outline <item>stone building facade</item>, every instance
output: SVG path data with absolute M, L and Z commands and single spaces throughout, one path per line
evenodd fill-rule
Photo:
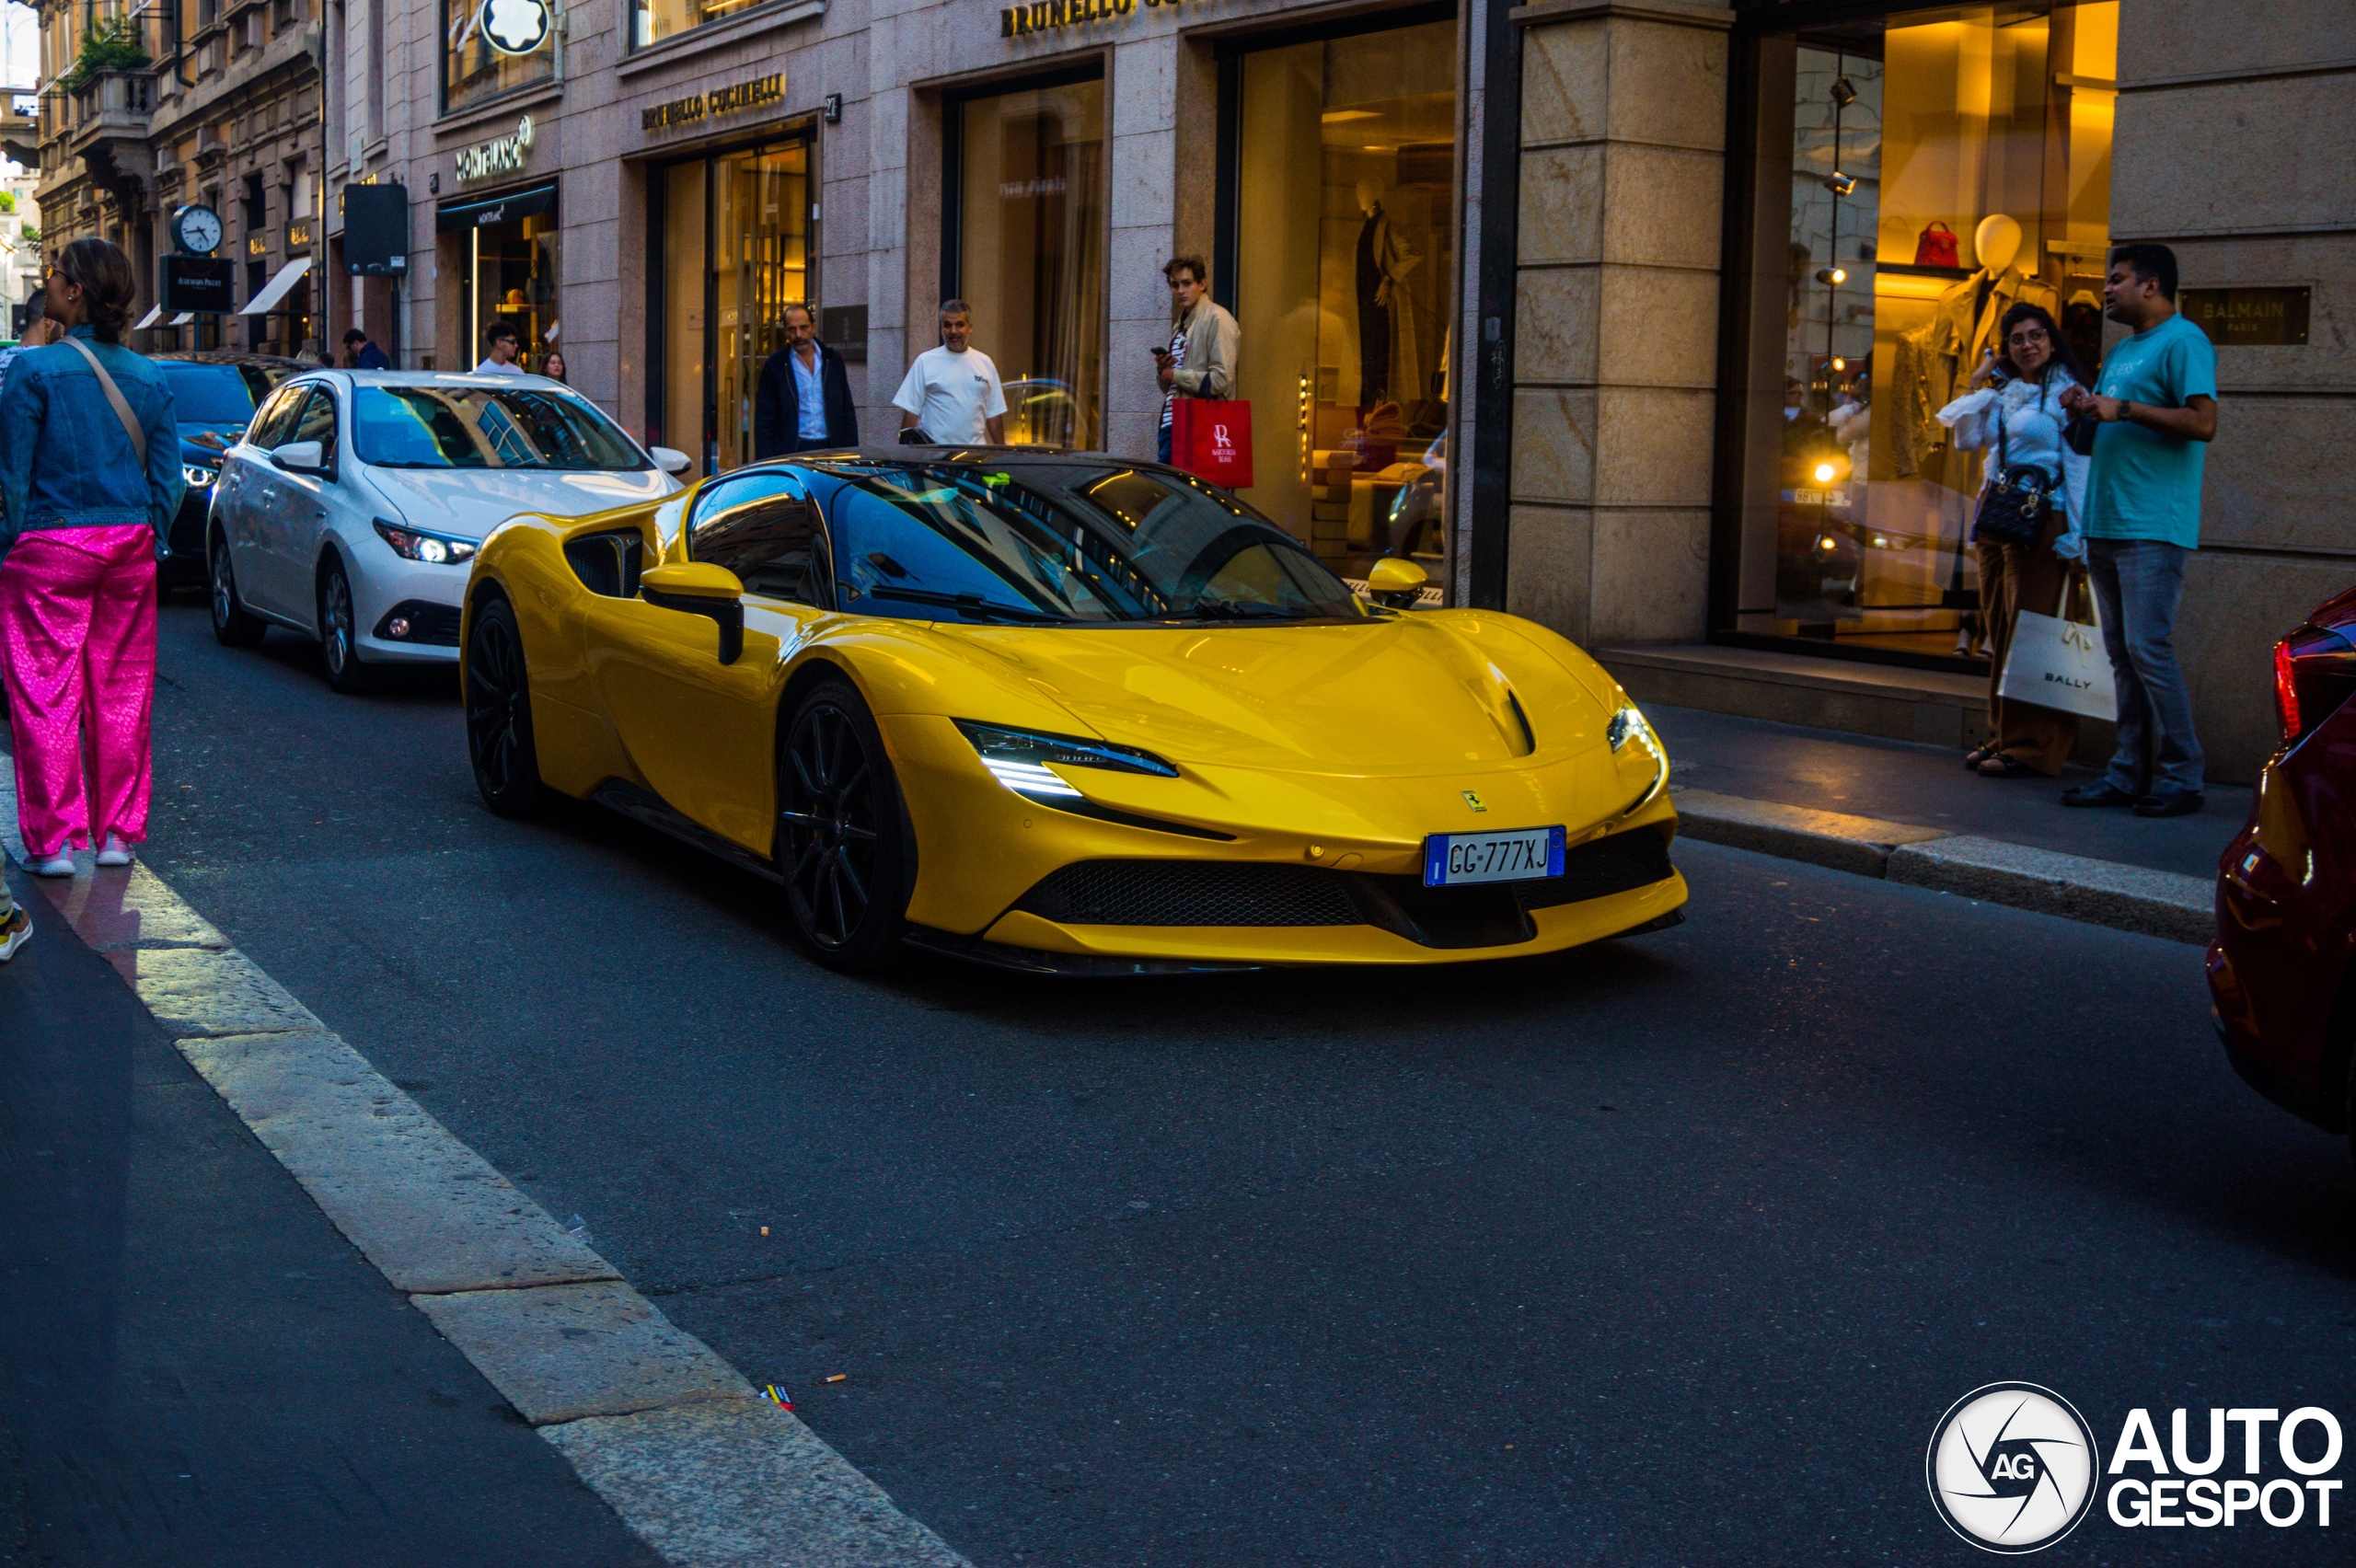
M 263 315 L 192 317 L 178 325 L 156 308 L 159 259 L 173 248 L 167 220 L 180 206 L 201 202 L 221 214 L 225 236 L 219 252 L 238 264 L 238 300 L 249 302 L 316 252 L 325 196 L 321 62 L 328 33 L 327 0 L 175 0 L 167 7 L 90 6 L 55 0 L 40 6 L 42 82 L 39 97 L 38 154 L 45 240 L 51 253 L 77 237 L 97 234 L 124 247 L 143 284 L 133 343 L 146 350 L 234 346 L 318 358 L 328 302 L 318 269 L 301 268 Z M 110 41 L 129 43 L 131 55 L 98 52 Z

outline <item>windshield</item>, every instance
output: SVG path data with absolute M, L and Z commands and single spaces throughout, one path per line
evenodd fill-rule
M 256 406 L 254 394 L 245 375 L 235 366 L 181 362 L 158 361 L 173 396 L 176 421 L 184 424 L 243 426 L 252 419 Z
M 645 469 L 650 462 L 635 444 L 595 409 L 579 398 L 555 390 L 526 386 L 491 388 L 460 386 L 396 386 L 358 387 L 353 401 L 353 446 L 364 464 L 387 467 L 537 469 L 572 471 Z
M 1237 501 L 1179 473 L 1123 467 L 1017 462 L 1001 467 L 836 461 L 812 467 L 844 481 L 825 502 L 835 539 L 844 609 L 870 615 L 1009 624 L 1094 624 L 1150 621 L 1362 619 L 1368 613 L 1345 585 L 1287 534 Z

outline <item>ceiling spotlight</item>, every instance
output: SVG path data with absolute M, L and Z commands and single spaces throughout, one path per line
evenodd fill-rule
M 1848 281 L 1845 270 L 1836 267 L 1828 267 L 1818 271 L 1815 274 L 1816 281 L 1830 286 L 1837 286 Z
M 1844 75 L 1837 79 L 1830 87 L 1830 96 L 1838 107 L 1844 110 L 1856 100 L 1858 94 L 1849 79 Z
M 1855 178 L 1836 170 L 1823 180 L 1823 187 L 1838 197 L 1847 197 L 1853 193 L 1857 184 Z
M 1844 356 L 1834 356 L 1831 361 L 1831 368 L 1837 371 L 1843 371 L 1847 368 Z

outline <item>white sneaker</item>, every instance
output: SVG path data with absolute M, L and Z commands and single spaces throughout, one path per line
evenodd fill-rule
M 98 867 L 121 867 L 133 864 L 133 849 L 117 835 L 109 834 L 94 859 Z
M 28 914 L 20 907 L 17 907 L 7 921 L 0 923 L 0 963 L 7 963 L 32 934 L 32 924 Z
M 43 877 L 71 877 L 75 874 L 76 867 L 70 850 L 63 850 L 31 867 L 33 874 Z

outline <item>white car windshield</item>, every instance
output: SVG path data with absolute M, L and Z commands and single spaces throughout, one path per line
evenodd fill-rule
M 384 467 L 534 469 L 573 471 L 644 470 L 651 466 L 645 455 L 598 410 L 574 395 L 531 386 L 391 386 L 358 387 L 353 403 L 354 445 L 363 463 Z

